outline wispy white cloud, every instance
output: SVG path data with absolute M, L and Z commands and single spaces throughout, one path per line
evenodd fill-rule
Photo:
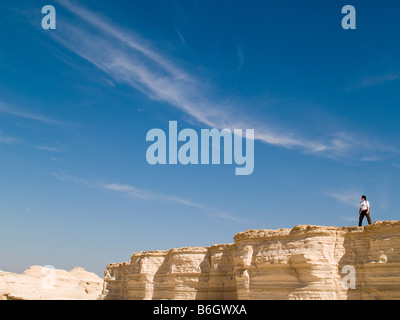
M 359 133 L 336 132 L 329 135 L 326 139 L 326 143 L 323 147 L 322 151 L 326 157 L 337 160 L 342 159 L 352 159 L 358 161 L 365 162 L 380 161 L 394 155 L 398 155 L 400 151 L 397 147 L 382 143 L 382 142 L 373 138 L 369 137 L 365 134 Z M 315 149 L 316 153 L 319 151 Z
M 61 174 L 53 172 L 50 175 L 59 180 L 82 185 L 90 188 L 109 191 L 124 197 L 145 201 L 159 202 L 168 204 L 185 206 L 203 210 L 207 213 L 209 217 L 240 223 L 244 223 L 244 220 L 238 218 L 219 209 L 183 198 L 145 190 L 132 185 L 116 183 L 105 183 L 97 181 L 94 181 L 72 176 L 67 174 Z
M 65 159 L 61 159 L 56 157 L 52 157 L 51 156 L 50 161 L 55 162 L 65 162 L 66 160 Z
M 357 90 L 357 89 L 370 87 L 382 84 L 386 82 L 397 80 L 400 78 L 400 74 L 396 73 L 388 73 L 386 74 L 373 76 L 371 77 L 364 78 L 349 85 L 346 89 L 347 90 Z
M 208 212 L 210 217 L 234 222 L 237 223 L 242 223 L 245 221 L 232 215 L 215 208 L 191 201 L 192 200 L 185 199 L 178 197 L 163 194 L 146 191 L 139 189 L 134 186 L 130 185 L 118 184 L 101 184 L 97 186 L 107 190 L 113 191 L 129 198 L 139 199 L 181 205 L 195 208 L 204 210 Z
M 186 45 L 186 42 L 181 32 L 178 28 L 179 27 L 175 26 L 175 30 L 183 45 Z
M 210 89 L 205 86 L 204 81 L 198 79 L 162 55 L 148 42 L 130 30 L 128 31 L 107 21 L 105 17 L 99 17 L 88 10 L 67 0 L 57 0 L 58 3 L 79 17 L 84 24 L 80 26 L 63 21 L 63 27 L 64 33 L 58 30 L 52 34 L 56 40 L 73 52 L 79 55 L 113 77 L 116 81 L 130 85 L 153 99 L 165 102 L 181 110 L 195 119 L 202 124 L 220 129 L 227 128 L 254 128 L 256 132 L 255 139 L 271 144 L 288 147 L 301 147 L 311 151 L 320 151 L 327 147 L 322 144 L 268 129 L 264 124 L 258 123 L 253 119 L 240 116 L 241 111 L 231 105 L 227 106 L 222 102 L 218 102 L 210 97 Z M 239 54 L 240 60 L 243 64 L 243 56 Z
M 357 222 L 359 218 L 360 217 L 356 214 L 352 216 L 342 216 L 338 217 L 343 221 L 350 222 Z
M 36 146 L 35 148 L 42 151 L 54 152 L 59 153 L 63 152 L 63 150 L 57 147 L 55 147 L 44 145 L 38 145 L 40 146 Z
M 79 18 L 81 23 L 62 21 L 63 28 L 54 33 L 49 33 L 58 42 L 105 72 L 116 81 L 130 86 L 142 92 L 151 99 L 157 100 L 178 108 L 200 124 L 219 129 L 229 128 L 255 129 L 255 139 L 271 145 L 288 148 L 295 148 L 305 152 L 335 158 L 347 156 L 350 150 L 355 151 L 358 144 L 344 135 L 309 137 L 303 137 L 300 132 L 292 133 L 288 130 L 273 127 L 264 121 L 258 120 L 256 116 L 246 115 L 244 107 L 230 102 L 226 103 L 207 85 L 205 80 L 195 76 L 179 66 L 180 64 L 160 52 L 148 41 L 144 39 L 132 30 L 127 30 L 113 23 L 106 17 L 95 14 L 89 10 L 68 0 L 55 0 L 62 6 Z M 388 81 L 389 77 L 379 79 L 364 81 L 364 86 L 381 81 Z M 243 51 L 238 48 L 239 67 L 242 67 L 244 60 Z
M 357 208 L 359 206 L 362 193 L 352 190 L 354 191 L 342 191 L 326 193 L 326 195 L 337 200 L 342 203 L 349 206 Z
M 112 191 L 113 191 L 128 197 L 132 198 L 148 200 L 153 200 L 175 204 L 183 205 L 202 209 L 211 210 L 215 210 L 200 204 L 199 204 L 189 200 L 177 197 L 146 191 L 139 189 L 131 185 L 117 184 L 103 184 L 99 187 Z
M 3 135 L 0 131 L 0 143 L 9 144 L 13 144 L 23 141 L 19 138 L 8 136 Z
M 91 188 L 106 190 L 111 191 L 117 194 L 130 198 L 142 200 L 148 200 L 173 204 L 183 205 L 211 211 L 216 211 L 216 209 L 211 208 L 207 206 L 194 202 L 190 200 L 178 197 L 152 192 L 138 188 L 132 185 L 123 184 L 115 183 L 105 183 L 92 181 L 64 174 L 52 173 L 51 174 L 53 177 L 59 180 L 64 181 L 80 184 L 87 186 Z
M 374 157 L 372 156 L 370 157 L 363 157 L 362 156 L 361 161 L 366 162 L 376 162 L 382 160 L 378 157 Z
M 61 174 L 53 172 L 52 171 L 51 176 L 61 181 L 64 181 L 79 184 L 85 185 L 89 187 L 96 188 L 96 186 L 99 184 L 91 182 L 88 180 L 80 178 L 65 174 Z
M 238 65 L 236 71 L 237 72 L 241 70 L 245 62 L 245 59 L 242 47 L 241 45 L 238 45 L 237 51 L 238 59 Z
M 225 213 L 214 213 L 216 214 L 211 214 L 210 216 L 218 219 L 222 219 L 238 223 L 244 223 L 245 221 L 229 214 Z
M 1 102 L 0 103 L 0 114 L 10 115 L 13 116 L 21 118 L 27 119 L 44 123 L 49 124 L 57 125 L 62 124 L 62 122 L 52 119 L 48 117 L 19 108 L 12 106 L 12 107 Z

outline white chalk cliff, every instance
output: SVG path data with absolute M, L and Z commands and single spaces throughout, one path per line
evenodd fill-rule
M 363 227 L 329 227 L 304 225 L 290 229 L 268 230 L 249 230 L 235 235 L 233 244 L 214 245 L 210 247 L 192 247 L 162 251 L 153 251 L 134 253 L 129 262 L 109 264 L 105 272 L 104 285 L 102 299 L 197 299 L 201 300 L 210 299 L 343 299 L 357 300 L 372 299 L 400 299 L 400 221 L 378 221 L 371 225 Z
M 85 271 L 83 268 L 75 268 L 68 272 L 64 270 L 51 269 L 39 266 L 33 266 L 21 274 L 0 271 L 0 300 L 94 300 L 100 297 L 103 287 L 103 279 L 93 273 Z

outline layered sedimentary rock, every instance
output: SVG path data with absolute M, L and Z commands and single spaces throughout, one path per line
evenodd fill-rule
M 103 280 L 95 274 L 84 270 L 83 268 L 75 268 L 68 272 L 64 270 L 51 269 L 39 266 L 33 266 L 21 274 L 0 271 L 0 300 L 94 300 L 100 297 L 103 287 Z
M 292 229 L 266 230 L 251 230 L 234 235 L 234 244 L 216 245 L 209 247 L 192 247 L 162 251 L 141 252 L 133 254 L 130 261 L 123 263 L 109 264 L 105 272 L 103 299 L 197 299 L 201 300 L 210 299 L 337 299 L 400 299 L 400 221 L 377 221 L 373 225 L 362 227 L 343 227 L 299 226 Z

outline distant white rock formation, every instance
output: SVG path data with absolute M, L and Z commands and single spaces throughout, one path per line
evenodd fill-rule
M 21 274 L 0 271 L 0 300 L 94 300 L 98 298 L 102 291 L 103 287 L 103 279 L 93 273 L 85 271 L 83 268 L 75 268 L 69 272 L 62 270 L 55 269 L 38 266 L 33 266 Z

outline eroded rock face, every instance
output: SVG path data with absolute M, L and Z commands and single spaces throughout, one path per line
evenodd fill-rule
M 357 299 L 400 299 L 400 221 L 377 221 L 373 225 L 362 227 L 344 227 L 298 226 L 292 229 L 266 230 L 249 230 L 235 235 L 233 244 L 217 245 L 203 248 L 197 247 L 135 253 L 129 262 L 107 265 L 102 299 L 200 299 Z
M 52 269 L 39 266 L 32 266 L 22 274 L 18 274 L 0 271 L 0 300 L 92 300 L 99 298 L 103 288 L 103 280 L 95 274 L 86 271 L 82 268 L 74 268 L 69 272 L 62 270 Z

